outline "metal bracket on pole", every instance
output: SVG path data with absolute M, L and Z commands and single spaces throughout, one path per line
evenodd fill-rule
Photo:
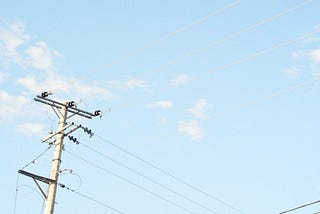
M 51 183 L 55 183 L 55 181 L 49 178 L 48 178 L 41 176 L 33 174 L 23 170 L 20 170 L 17 172 L 28 177 L 30 177 L 34 179 L 42 182 L 47 184 Z
M 61 129 L 56 132 L 55 132 L 51 134 L 45 138 L 41 140 L 42 143 L 45 142 L 53 137 L 58 134 L 62 132 L 73 125 L 75 124 L 71 123 L 70 124 L 65 126 Z
M 37 180 L 33 178 L 33 180 L 36 184 L 40 191 L 44 197 L 46 200 L 47 198 L 47 197 L 45 193 L 37 181 Z
M 55 181 L 51 179 L 41 176 L 33 174 L 34 173 L 27 172 L 23 170 L 20 170 L 17 172 L 28 177 L 31 177 L 36 184 L 36 185 L 39 189 L 44 198 L 47 199 L 47 197 L 44 191 L 41 187 L 37 181 L 40 181 L 47 184 L 51 183 L 55 183 Z
M 81 125 L 77 125 L 77 126 L 65 134 L 65 136 L 67 136 L 78 129 L 82 127 Z

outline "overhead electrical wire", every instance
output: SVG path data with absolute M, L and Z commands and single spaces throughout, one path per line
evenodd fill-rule
M 255 99 L 247 103 L 243 104 L 238 107 L 232 109 L 232 110 L 220 112 L 209 118 L 210 119 L 216 119 L 218 115 L 219 116 L 232 112 L 240 110 L 251 105 L 260 103 L 264 101 L 268 100 L 281 95 L 286 94 L 295 90 L 299 88 L 304 87 L 313 83 L 320 80 L 320 79 L 315 79 L 307 81 L 300 83 L 296 85 L 279 91 L 263 97 Z M 106 141 L 114 147 L 124 152 L 145 163 L 150 166 L 149 162 L 145 162 L 145 160 L 130 152 L 107 140 L 96 134 L 94 135 L 101 139 L 100 140 Z M 130 169 L 126 166 L 102 153 L 84 144 L 79 144 L 94 152 L 101 155 L 110 160 L 130 170 L 131 171 L 135 171 L 136 174 L 141 174 L 141 176 L 146 177 L 140 173 L 134 170 Z M 165 136 L 175 134 L 173 133 L 167 133 Z M 156 166 L 157 171 L 158 167 Z M 159 182 L 154 181 L 157 183 Z M 239 212 L 243 213 L 242 211 Z
M 114 159 L 101 152 L 100 152 L 93 148 L 85 144 L 80 143 L 79 145 L 80 145 L 101 156 L 115 163 L 140 176 L 156 184 L 174 194 L 177 195 L 182 198 L 212 213 L 218 214 L 217 213 L 217 211 L 215 211 L 210 208 L 209 208 L 201 203 L 197 202 L 186 196 L 159 182 L 141 173 Z
M 191 80 L 201 79 L 212 73 L 226 70 L 227 69 L 234 66 L 248 61 L 271 52 L 280 48 L 288 46 L 299 41 L 307 38 L 317 33 L 319 33 L 319 29 L 306 33 L 305 33 L 296 38 L 279 43 L 268 48 L 266 48 L 253 54 L 249 55 L 245 57 L 240 58 L 230 63 L 224 65 L 212 70 L 209 70 L 196 77 L 198 78 L 194 78 Z
M 98 204 L 108 209 L 121 214 L 125 214 L 125 213 L 113 207 L 102 202 L 95 199 L 94 198 L 84 194 L 74 189 L 72 189 L 68 187 L 63 184 L 60 183 L 59 186 L 62 188 L 67 190 L 80 196 Z
M 295 90 L 300 88 L 305 87 L 314 83 L 320 81 L 320 78 L 314 78 L 314 79 L 303 82 L 287 88 L 281 90 L 265 96 L 251 100 L 251 101 L 241 104 L 228 110 L 226 110 L 216 113 L 208 118 L 207 121 L 214 120 L 220 117 L 221 116 L 236 112 L 246 108 L 263 102 L 282 95 L 287 94 Z M 162 140 L 167 137 L 177 134 L 176 130 L 171 132 L 163 133 L 149 139 L 146 141 L 153 141 L 153 142 L 157 141 Z
M 17 213 L 16 212 L 17 204 L 18 192 L 20 187 L 23 187 L 21 186 L 27 187 L 31 189 L 40 196 L 43 201 L 40 211 L 40 213 L 42 213 L 44 205 L 45 200 L 42 196 L 36 189 L 29 185 L 23 184 L 19 185 L 19 178 L 20 176 L 18 172 L 17 177 L 16 186 L 16 190 L 14 204 L 13 214 Z
M 285 41 L 264 49 L 256 52 L 250 55 L 243 57 L 237 59 L 218 67 L 214 69 L 208 70 L 204 72 L 199 72 L 199 74 L 190 79 L 189 82 L 198 80 L 202 79 L 206 77 L 210 74 L 217 72 L 221 72 L 231 68 L 232 67 L 236 65 L 238 65 L 242 63 L 247 62 L 256 58 L 264 55 L 274 51 L 280 48 L 282 48 L 290 45 L 307 38 L 320 32 L 320 30 L 318 29 L 311 31 L 312 32 L 305 33 L 296 38 L 288 40 Z M 120 105 L 122 106 L 117 109 L 123 109 L 128 107 L 129 106 L 135 104 L 131 102 L 129 104 L 129 102 L 125 104 Z M 159 89 L 159 93 L 163 93 L 169 90 L 171 90 L 171 88 L 166 88 L 160 91 Z
M 21 168 L 21 170 L 25 169 L 27 167 L 32 164 L 33 164 L 41 157 L 53 146 L 51 145 L 50 145 L 42 152 L 34 159 Z
M 14 205 L 13 214 L 17 213 L 16 212 L 17 202 L 18 194 L 19 180 L 20 175 L 18 172 L 16 181 L 15 194 Z
M 278 214 L 283 214 L 287 213 L 300 209 L 304 208 L 308 206 L 314 205 L 315 204 L 320 203 L 320 200 L 319 200 L 306 204 L 296 207 L 292 209 L 281 212 Z
M 208 118 L 208 120 L 213 120 L 220 116 L 222 116 L 228 114 L 232 112 L 236 112 L 243 109 L 253 105 L 255 105 L 271 99 L 282 95 L 287 94 L 295 90 L 312 84 L 316 82 L 320 81 L 320 78 L 313 78 L 315 79 L 305 81 L 301 83 L 295 85 L 281 90 L 260 98 L 254 99 L 248 102 L 237 106 L 238 107 L 233 107 L 232 109 L 219 112 L 213 115 L 212 117 Z
M 244 33 L 248 32 L 268 23 L 269 23 L 295 11 L 305 6 L 313 1 L 314 0 L 306 0 L 301 3 L 277 14 L 252 24 L 239 30 L 225 36 L 217 40 L 214 40 L 204 47 L 192 50 L 185 54 L 180 55 L 175 57 L 167 62 L 163 63 L 156 67 L 150 70 L 146 71 L 136 77 L 142 77 L 146 75 L 147 74 L 151 74 L 157 72 L 163 68 L 170 66 L 184 59 L 198 54 L 211 48 L 215 46 L 220 45 L 233 38 L 235 38 L 240 35 Z
M 148 161 L 147 161 L 141 157 L 111 142 L 99 135 L 95 133 L 95 135 L 94 136 L 98 138 L 104 142 L 111 145 L 121 151 L 127 154 L 140 161 L 162 173 L 187 186 L 192 189 L 197 191 L 218 202 L 233 210 L 238 212 L 239 213 L 244 214 L 246 213 L 228 203 L 225 201 L 195 186 L 189 183 L 183 179 L 176 176 Z
M 203 76 L 213 72 L 218 71 L 224 70 L 235 65 L 242 63 L 255 58 L 259 56 L 263 55 L 279 48 L 284 47 L 311 36 L 315 34 L 319 31 L 317 30 L 316 30 L 309 33 L 304 34 L 295 39 L 291 40 L 275 45 L 270 48 L 265 49 L 249 56 L 238 59 L 233 62 L 220 67 L 218 69 L 212 70 L 205 72 Z M 167 172 L 152 164 L 120 147 L 101 137 L 102 136 L 94 135 L 106 142 L 134 157 L 139 160 L 156 169 L 190 187 L 217 201 L 218 201 L 223 204 L 234 210 L 239 211 L 237 212 L 243 213 L 243 212 L 227 203 L 204 191 L 196 187 L 177 177 Z
M 103 68 L 110 67 L 121 62 L 123 60 L 133 56 L 156 45 L 160 44 L 169 39 L 180 33 L 193 28 L 194 27 L 204 22 L 211 17 L 215 16 L 224 12 L 233 7 L 234 7 L 240 3 L 240 0 L 236 0 L 226 5 L 221 8 L 214 11 L 187 25 L 180 28 L 170 33 L 169 33 L 161 38 L 155 40 L 132 51 L 130 51 L 125 54 L 117 59 L 114 60 L 108 64 L 103 67 Z M 103 69 L 99 69 L 97 72 Z
M 169 65 L 171 65 L 177 62 L 181 59 L 197 54 L 207 49 L 216 45 L 221 44 L 236 36 L 254 29 L 260 26 L 270 22 L 295 11 L 311 3 L 314 0 L 306 0 L 301 3 L 284 11 L 248 26 L 230 34 L 222 38 L 211 43 L 204 48 L 197 49 L 190 52 L 181 56 L 175 58 L 166 63 L 162 64 L 154 70 L 148 71 L 142 74 L 152 73 Z M 315 30 L 308 35 L 308 34 L 303 35 L 296 39 L 287 41 L 280 44 L 275 45 L 270 48 L 268 48 L 245 57 L 237 59 L 231 62 L 217 68 L 213 70 L 206 71 L 192 78 L 190 78 L 189 82 L 194 80 L 201 79 L 211 73 L 225 70 L 235 65 L 248 61 L 257 57 L 263 55 L 279 48 L 287 46 L 296 42 L 302 39 L 300 37 L 307 36 L 311 36 L 319 31 Z M 120 107 L 112 108 L 119 110 L 127 108 L 134 104 L 131 102 L 123 102 Z M 168 88 L 159 91 L 162 93 L 167 91 L 173 88 Z
M 87 160 L 86 159 L 67 150 L 65 150 L 66 153 L 88 164 L 98 169 L 115 177 L 137 188 L 154 196 L 159 199 L 168 203 L 175 207 L 180 209 L 189 213 L 195 214 L 195 212 L 194 212 L 189 209 L 170 200 L 160 195 L 145 188 L 117 174 L 112 172 L 109 170 L 94 163 Z

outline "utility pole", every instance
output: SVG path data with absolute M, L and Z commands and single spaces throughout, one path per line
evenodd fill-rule
M 56 136 L 56 139 L 49 143 L 55 147 L 54 153 L 52 161 L 51 168 L 50 178 L 46 178 L 42 176 L 37 175 L 21 170 L 18 171 L 19 173 L 32 178 L 41 192 L 44 197 L 45 201 L 45 214 L 53 214 L 54 210 L 58 181 L 60 170 L 60 165 L 62 161 L 62 152 L 64 148 L 64 137 L 69 135 L 76 130 L 82 126 L 80 125 L 77 126 L 72 123 L 67 124 L 67 120 L 75 115 L 91 119 L 96 116 L 101 116 L 102 114 L 100 110 L 98 110 L 93 113 L 88 112 L 77 108 L 75 101 L 65 102 L 61 102 L 54 100 L 46 98 L 53 93 L 49 92 L 44 92 L 34 98 L 34 100 L 50 106 L 59 119 L 58 126 L 58 130 L 52 133 L 41 141 L 46 142 L 52 138 Z M 38 181 L 48 184 L 48 190 L 47 195 L 44 191 L 39 184 Z M 76 127 L 72 129 L 66 133 L 66 130 L 74 125 Z M 85 130 L 92 136 L 91 130 Z M 71 113 L 69 117 L 67 113 Z
M 57 139 L 56 141 L 54 154 L 52 162 L 50 178 L 51 179 L 56 182 L 50 182 L 49 184 L 48 191 L 45 208 L 45 214 L 53 214 L 54 212 L 55 199 L 56 195 L 58 178 L 60 169 L 61 159 L 61 155 L 64 144 L 63 145 L 64 135 L 64 131 L 61 132 L 57 134 Z M 67 104 L 66 102 L 64 106 L 62 106 L 62 107 L 58 125 L 58 130 L 61 130 L 66 125 L 67 113 Z

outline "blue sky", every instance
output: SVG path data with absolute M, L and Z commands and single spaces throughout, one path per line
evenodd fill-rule
M 90 111 L 101 109 L 104 117 L 91 120 L 73 117 L 69 121 L 89 127 L 96 134 L 92 139 L 80 130 L 73 134 L 81 141 L 79 146 L 66 139 L 61 169 L 66 169 L 59 181 L 69 187 L 126 213 L 188 213 L 187 209 L 195 213 L 257 213 L 264 214 L 277 213 L 304 203 L 319 200 L 320 193 L 318 157 L 319 145 L 318 123 L 319 119 L 320 35 L 320 2 L 316 0 L 222 1 L 53 1 L 1 1 L 0 16 L 0 122 L 2 138 L 1 175 L 2 188 L 0 213 L 13 213 L 16 190 L 17 171 L 47 148 L 48 144 L 39 142 L 50 131 L 55 131 L 58 121 L 51 109 L 32 100 L 35 96 L 46 90 L 53 90 L 52 98 L 64 101 L 75 100 L 80 108 Z M 56 213 L 116 213 L 111 210 L 60 187 L 57 197 Z M 20 175 L 15 213 L 40 213 L 43 201 L 32 180 Z M 238 211 L 191 188 L 155 169 L 100 139 L 98 135 L 238 209 Z M 24 170 L 49 177 L 53 148 Z M 67 152 L 77 155 L 134 183 L 184 208 L 180 208 L 79 159 Z M 320 210 L 319 204 L 294 213 L 313 213 Z M 146 176 L 149 180 L 111 161 L 105 155 Z M 150 181 L 151 179 L 177 192 L 180 196 Z M 95 152 L 82 145 L 92 147 Z

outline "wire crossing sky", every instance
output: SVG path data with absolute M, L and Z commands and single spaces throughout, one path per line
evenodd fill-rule
M 102 117 L 94 120 L 72 117 L 68 122 L 81 125 L 96 134 L 91 138 L 82 128 L 73 133 L 71 140 L 65 138 L 59 182 L 65 187 L 58 189 L 55 213 L 158 213 L 217 213 L 221 214 L 244 213 L 280 213 L 305 202 L 318 200 L 320 191 L 318 163 L 319 139 L 318 122 L 320 118 L 319 112 L 320 44 L 320 2 L 315 0 L 253 1 L 246 0 L 200 1 L 105 1 L 101 2 L 69 1 L 44 2 L 40 1 L 20 2 L 14 0 L 2 2 L 0 12 L 0 118 L 3 151 L 1 158 L 3 191 L 0 213 L 26 213 L 43 212 L 43 198 L 32 180 L 24 176 L 16 176 L 22 165 L 24 170 L 45 177 L 49 177 L 54 145 L 40 142 L 50 133 L 56 131 L 59 113 L 34 102 L 33 97 L 51 89 L 53 98 L 62 101 L 75 101 L 81 110 L 99 109 L 103 111 Z M 292 211 L 298 213 L 318 213 L 320 208 L 318 203 Z

